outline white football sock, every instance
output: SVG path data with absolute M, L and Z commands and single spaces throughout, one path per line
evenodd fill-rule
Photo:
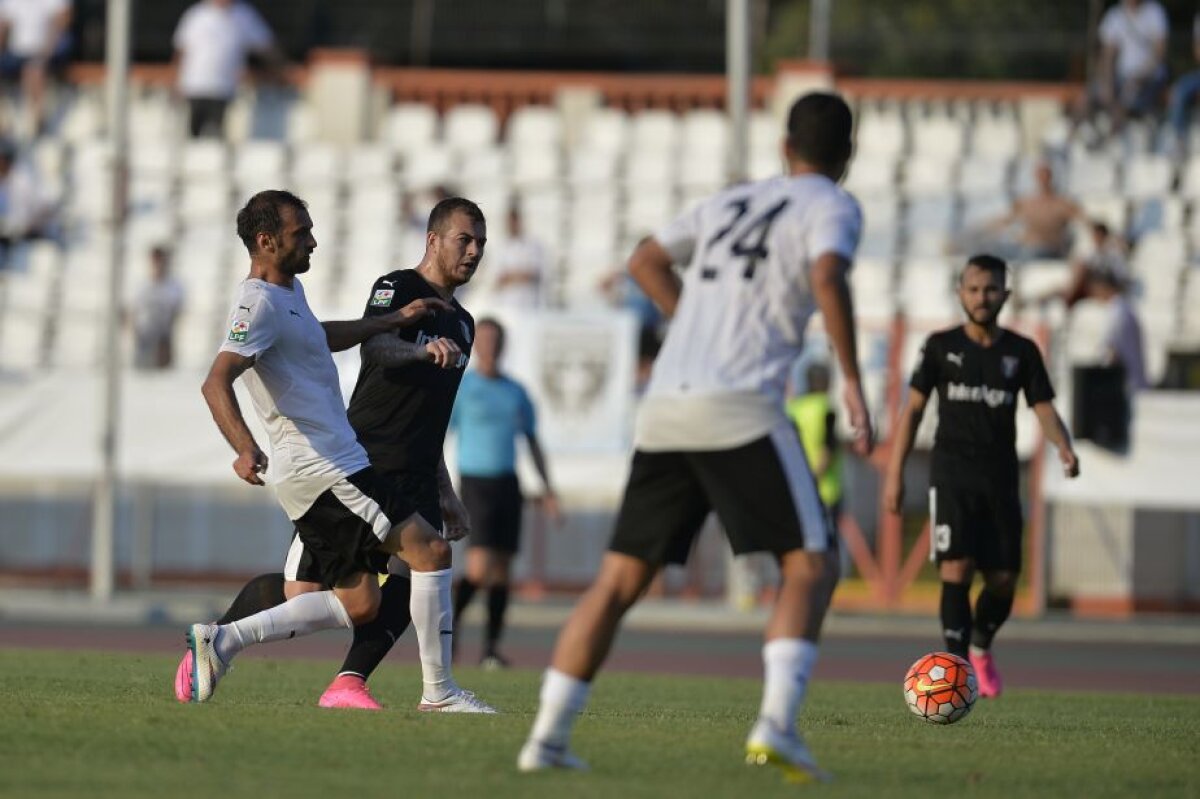
M 567 745 L 572 727 L 577 716 L 586 705 L 591 684 L 551 668 L 545 672 L 541 689 L 539 707 L 529 739 L 553 746 L 563 747 Z
M 418 644 L 423 676 L 423 699 L 430 702 L 442 701 L 457 688 L 451 673 L 451 659 L 453 636 L 451 589 L 452 569 L 429 572 L 413 571 L 411 575 L 411 587 L 410 610 Z
M 804 699 L 808 682 L 817 658 L 818 649 L 815 643 L 800 638 L 781 638 L 768 641 L 763 648 L 763 657 L 765 669 L 764 689 L 759 718 L 769 722 L 778 730 L 785 733 L 794 730 L 797 711 Z
M 344 607 L 333 591 L 319 591 L 299 595 L 282 604 L 220 627 L 214 643 L 217 654 L 226 665 L 240 651 L 251 644 L 275 641 L 335 628 L 350 628 L 354 625 Z

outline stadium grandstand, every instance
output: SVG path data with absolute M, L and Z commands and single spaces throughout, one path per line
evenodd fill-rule
M 637 320 L 603 289 L 639 240 L 726 183 L 730 134 L 724 78 L 687 70 L 720 70 L 724 4 L 708 2 L 683 30 L 668 25 L 658 3 L 646 4 L 646 38 L 589 53 L 574 43 L 587 23 L 574 16 L 542 37 L 528 34 L 547 22 L 535 3 L 508 4 L 522 13 L 492 21 L 502 3 L 461 3 L 479 31 L 521 31 L 521 49 L 499 35 L 477 53 L 454 49 L 454 22 L 439 11 L 424 67 L 396 66 L 416 58 L 408 16 L 396 15 L 395 49 L 340 33 L 379 3 L 310 4 L 288 24 L 272 3 L 258 3 L 293 57 L 281 83 L 244 82 L 228 109 L 224 137 L 191 139 L 163 46 L 184 3 L 143 3 L 133 51 L 148 58 L 130 71 L 125 283 L 137 283 L 154 248 L 169 243 L 184 297 L 170 369 L 124 376 L 116 559 L 120 584 L 238 579 L 281 563 L 288 527 L 269 499 L 231 484 L 224 444 L 208 420 L 197 389 L 227 323 L 227 303 L 247 261 L 231 222 L 245 198 L 265 187 L 289 188 L 309 202 L 319 246 L 305 289 L 318 318 L 357 317 L 377 276 L 418 261 L 424 245 L 423 214 L 440 191 L 474 198 L 488 217 L 491 260 L 506 247 L 508 210 L 515 207 L 549 256 L 545 309 L 513 340 L 512 365 L 547 411 L 547 439 L 575 537 L 553 537 L 531 519 L 535 544 L 517 565 L 527 590 L 578 588 L 593 574 L 623 480 L 634 401 Z M 1084 479 L 1071 487 L 1044 471 L 1032 416 L 1020 413 L 1019 449 L 1034 479 L 1035 580 L 1026 610 L 1057 602 L 1103 610 L 1196 607 L 1200 600 L 1200 510 L 1191 485 L 1200 419 L 1200 357 L 1200 158 L 1179 159 L 1163 147 L 1157 119 L 1136 119 L 1100 144 L 1072 134 L 1071 102 L 1084 90 L 1065 69 L 1055 82 L 852 76 L 818 63 L 780 60 L 752 79 L 746 176 L 760 179 L 780 172 L 781 109 L 804 88 L 829 87 L 849 98 L 857 115 L 856 157 L 845 185 L 862 204 L 866 228 L 852 275 L 870 406 L 884 442 L 924 336 L 960 319 L 954 279 L 980 232 L 1035 190 L 1038 165 L 1049 164 L 1058 188 L 1083 210 L 1072 223 L 1071 247 L 1058 257 L 1013 258 L 1006 322 L 1031 335 L 1047 350 L 1067 408 L 1087 408 L 1072 392 L 1072 375 L 1101 361 L 1106 310 L 1086 299 L 1069 312 L 1053 295 L 1068 288 L 1074 263 L 1090 257 L 1087 221 L 1102 221 L 1126 241 L 1151 390 L 1138 397 L 1128 450 L 1083 449 Z M 36 174 L 57 226 L 55 236 L 13 246 L 0 277 L 1 571 L 6 577 L 75 583 L 87 568 L 89 491 L 99 465 L 99 397 L 109 281 L 113 175 L 107 141 L 103 64 L 77 62 L 53 94 L 45 135 L 22 141 L 17 159 Z M 880 517 L 874 465 L 851 462 L 846 530 L 856 573 L 870 585 L 840 601 L 897 606 L 922 564 L 923 533 Z M 662 590 L 712 596 L 731 584 L 720 538 L 712 537 L 691 573 L 670 578 Z M 478 316 L 493 305 L 488 257 L 463 302 Z M 98 56 L 95 3 L 81 5 L 75 28 Z M 646 48 L 659 49 L 671 72 L 650 71 Z M 316 37 L 297 26 L 322 14 L 333 14 Z M 354 355 L 339 359 L 346 389 L 354 384 Z M 123 361 L 132 361 L 135 341 L 122 333 Z M 930 446 L 933 417 L 923 426 L 920 447 Z M 1190 151 L 1200 154 L 1200 127 L 1192 127 Z M 5 118 L 16 118 L 19 102 L 10 95 Z M 1104 534 L 1110 550 L 1085 543 Z M 822 349 L 819 323 L 810 348 Z

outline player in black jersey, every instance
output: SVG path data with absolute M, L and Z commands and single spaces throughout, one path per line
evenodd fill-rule
M 899 514 L 903 503 L 903 470 L 930 395 L 938 392 L 938 423 L 932 457 L 930 500 L 931 556 L 937 560 L 942 583 L 941 616 L 947 650 L 969 659 L 976 670 L 981 696 L 998 696 L 1003 688 L 990 649 L 994 636 L 1011 611 L 1017 578 L 1021 567 L 1023 516 L 1019 496 L 1015 419 L 1017 393 L 1022 390 L 1047 439 L 1056 446 L 1066 476 L 1077 477 L 1080 468 L 1068 432 L 1052 404 L 1054 393 L 1040 352 L 1033 341 L 998 325 L 997 318 L 1010 293 L 1005 287 L 1006 263 L 992 255 L 977 255 L 970 258 L 959 278 L 958 294 L 967 318 L 966 324 L 930 334 L 912 378 L 907 406 L 900 420 L 885 480 L 885 508 Z M 969 592 L 976 568 L 985 580 L 972 617 Z
M 449 198 L 437 203 L 429 217 L 426 255 L 417 268 L 393 271 L 375 281 L 363 315 L 382 316 L 402 308 L 421 317 L 398 335 L 379 335 L 362 344 L 362 367 L 348 410 L 349 419 L 375 470 L 396 483 L 402 493 L 447 540 L 458 540 L 469 532 L 467 514 L 454 489 L 442 458 L 445 432 L 474 338 L 474 319 L 452 296 L 457 288 L 472 279 L 486 244 L 486 224 L 481 210 L 467 199 Z M 366 688 L 366 681 L 413 619 L 409 609 L 422 614 L 417 623 L 425 688 L 418 708 L 425 711 L 490 713 L 495 710 L 455 684 L 450 672 L 452 633 L 450 590 L 450 547 L 443 541 L 437 541 L 431 558 L 410 579 L 403 573 L 390 574 L 383 586 L 381 607 L 374 621 L 355 627 L 353 643 L 339 673 L 318 702 L 323 707 L 381 708 Z M 320 553 L 307 552 L 298 538 L 294 538 L 283 574 L 260 575 L 245 586 L 220 622 L 227 623 L 277 604 L 297 594 L 320 589 Z M 373 562 L 380 575 L 388 572 L 388 559 L 382 555 Z

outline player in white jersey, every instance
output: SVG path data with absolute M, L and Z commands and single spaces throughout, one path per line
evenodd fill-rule
M 234 656 L 246 646 L 370 621 L 378 610 L 381 594 L 372 559 L 378 550 L 399 556 L 412 567 L 414 588 L 410 606 L 422 653 L 425 681 L 461 694 L 449 674 L 450 620 L 448 544 L 395 486 L 374 472 L 347 418 L 331 352 L 350 348 L 376 335 L 407 326 L 450 305 L 438 299 L 424 298 L 390 314 L 343 322 L 318 322 L 309 308 L 298 275 L 308 271 L 310 255 L 316 246 L 311 219 L 302 200 L 283 190 L 257 193 L 238 214 L 238 234 L 251 254 L 250 274 L 242 285 L 226 339 L 204 383 L 203 392 L 218 427 L 238 455 L 232 466 L 240 479 L 259 486 L 268 461 L 245 423 L 232 384 L 242 375 L 271 442 L 279 501 L 320 570 L 319 583 L 333 589 L 294 594 L 285 603 L 228 624 L 194 624 L 187 634 L 192 660 L 191 700 L 207 701 Z M 440 367 L 457 362 L 461 353 L 451 340 L 428 344 L 426 356 Z M 445 584 L 445 590 L 415 590 L 421 578 Z
M 638 417 L 631 471 L 610 547 L 597 576 L 561 632 L 541 689 L 539 713 L 517 763 L 521 771 L 585 767 L 568 749 L 570 731 L 623 618 L 664 563 L 682 563 L 710 510 L 718 513 L 735 552 L 770 551 L 778 558 L 782 582 L 766 632 L 764 693 L 759 716 L 746 744 L 748 762 L 779 764 L 790 779 L 824 779 L 796 729 L 795 718 L 816 658 L 818 634 L 838 575 L 835 534 L 808 467 L 801 441 L 782 409 L 786 372 L 801 351 L 803 331 L 813 310 L 820 309 L 844 376 L 846 407 L 860 455 L 871 451 L 871 430 L 860 385 L 850 293 L 846 277 L 860 236 L 861 216 L 857 202 L 837 185 L 851 156 L 852 114 L 842 99 L 828 94 L 809 94 L 790 109 L 786 138 L 787 176 L 729 188 L 685 214 L 637 247 L 628 264 L 632 276 L 672 321 Z

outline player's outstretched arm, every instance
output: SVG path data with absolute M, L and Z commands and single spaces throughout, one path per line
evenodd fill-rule
M 927 405 L 928 397 L 920 391 L 910 387 L 907 404 L 898 421 L 892 445 L 892 449 L 884 479 L 884 509 L 892 513 L 899 513 L 903 508 L 904 490 L 903 475 L 905 464 L 914 444 L 917 431 L 921 423 Z
M 254 364 L 254 358 L 223 350 L 217 356 L 202 386 L 202 392 L 219 430 L 237 454 L 233 467 L 236 474 L 244 481 L 253 485 L 265 485 L 259 475 L 267 470 L 268 458 L 258 446 L 242 415 L 233 387 L 234 381 Z
M 670 318 L 674 315 L 682 289 L 681 281 L 672 268 L 673 260 L 667 250 L 652 237 L 647 237 L 640 242 L 628 261 L 628 272 L 642 290 L 654 303 L 666 317 Z
M 1050 442 L 1056 446 L 1065 475 L 1069 478 L 1077 477 L 1080 472 L 1078 457 L 1073 448 L 1069 433 L 1064 423 L 1051 402 L 1045 401 L 1034 404 L 1032 408 L 1038 420 L 1044 435 Z
M 873 433 L 861 385 L 852 300 L 847 275 L 850 264 L 844 256 L 834 253 L 825 253 L 818 257 L 810 270 L 810 283 L 813 294 L 824 318 L 825 328 L 839 362 L 844 384 L 843 398 L 854 437 L 853 449 L 861 456 L 869 455 L 873 445 Z
M 406 341 L 391 333 L 382 333 L 371 338 L 363 343 L 361 353 L 363 360 L 389 367 L 403 366 L 414 363 L 429 362 L 440 368 L 449 369 L 457 367 L 462 357 L 461 350 L 453 340 L 445 338 L 439 338 L 423 344 Z
M 357 320 L 329 321 L 321 323 L 326 334 L 328 347 L 333 352 L 338 352 L 358 345 L 379 334 L 410 326 L 440 311 L 452 310 L 450 304 L 438 298 L 420 298 L 391 313 L 369 316 Z

